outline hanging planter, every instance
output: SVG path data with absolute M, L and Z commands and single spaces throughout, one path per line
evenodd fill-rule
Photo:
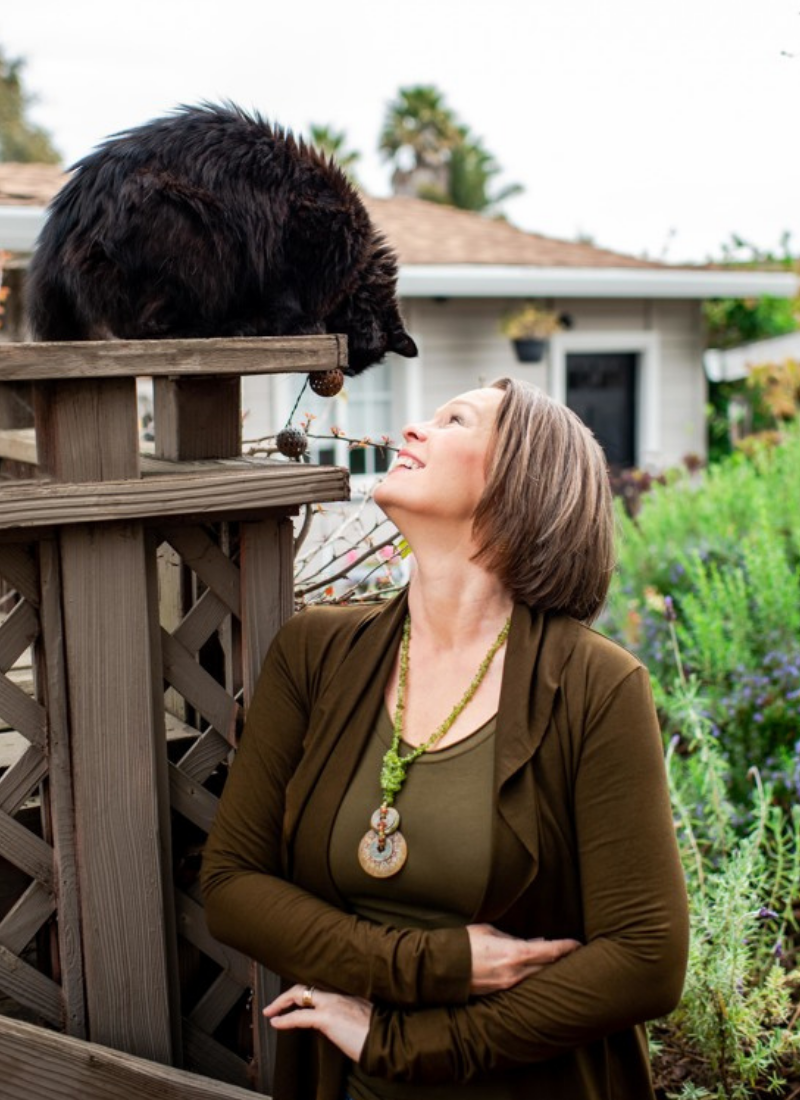
M 506 316 L 501 323 L 501 330 L 512 342 L 517 360 L 526 363 L 540 362 L 543 358 L 549 337 L 560 330 L 563 326 L 560 316 L 554 312 L 529 303 Z
M 530 337 L 513 339 L 512 342 L 517 360 L 523 363 L 536 363 L 542 361 L 547 345 L 547 341 L 543 339 Z

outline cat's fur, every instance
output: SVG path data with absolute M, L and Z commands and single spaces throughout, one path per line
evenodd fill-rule
M 373 226 L 360 198 L 339 168 L 291 134 L 231 105 L 180 108 L 176 113 L 111 138 L 75 166 L 75 173 L 54 199 L 31 265 L 28 294 L 30 323 L 36 339 L 67 340 L 345 333 L 349 344 L 349 373 L 357 374 L 392 351 L 411 358 L 418 350 L 402 324 L 396 296 L 397 260 Z

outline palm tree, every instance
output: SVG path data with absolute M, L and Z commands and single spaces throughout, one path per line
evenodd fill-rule
M 457 207 L 482 213 L 497 213 L 500 205 L 508 199 L 523 192 L 522 185 L 515 183 L 504 186 L 495 194 L 490 194 L 489 188 L 494 178 L 501 173 L 501 169 L 493 155 L 486 150 L 480 139 L 471 137 L 464 127 L 462 141 L 452 149 L 449 162 L 448 197 L 450 202 Z
M 459 130 L 452 111 L 444 103 L 442 93 L 432 85 L 418 85 L 400 89 L 396 99 L 389 104 L 379 142 L 379 149 L 385 158 L 394 164 L 392 183 L 396 193 L 417 194 L 420 187 L 436 187 L 446 193 L 447 166 L 450 152 L 459 139 Z
M 392 182 L 394 192 L 484 213 L 496 212 L 502 202 L 524 190 L 519 184 L 508 185 L 492 196 L 489 191 L 490 183 L 501 170 L 495 159 L 467 127 L 458 122 L 452 110 L 445 104 L 443 95 L 432 85 L 421 85 L 400 89 L 396 100 L 389 105 L 379 145 L 382 155 L 394 163 Z
M 357 184 L 355 165 L 361 156 L 360 152 L 348 148 L 346 132 L 336 130 L 330 125 L 311 124 L 309 128 L 310 134 L 310 142 L 314 147 L 336 163 L 339 168 L 348 176 L 352 183 Z

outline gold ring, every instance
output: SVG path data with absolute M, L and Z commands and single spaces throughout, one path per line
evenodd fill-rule
M 305 988 L 302 995 L 302 999 L 301 1003 L 304 1008 L 314 1008 L 313 996 L 316 988 L 312 985 Z

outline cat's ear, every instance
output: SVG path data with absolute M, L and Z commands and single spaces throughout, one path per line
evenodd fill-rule
M 409 334 L 402 329 L 391 333 L 389 337 L 388 350 L 407 358 L 412 358 L 418 356 L 418 350 L 416 344 Z

